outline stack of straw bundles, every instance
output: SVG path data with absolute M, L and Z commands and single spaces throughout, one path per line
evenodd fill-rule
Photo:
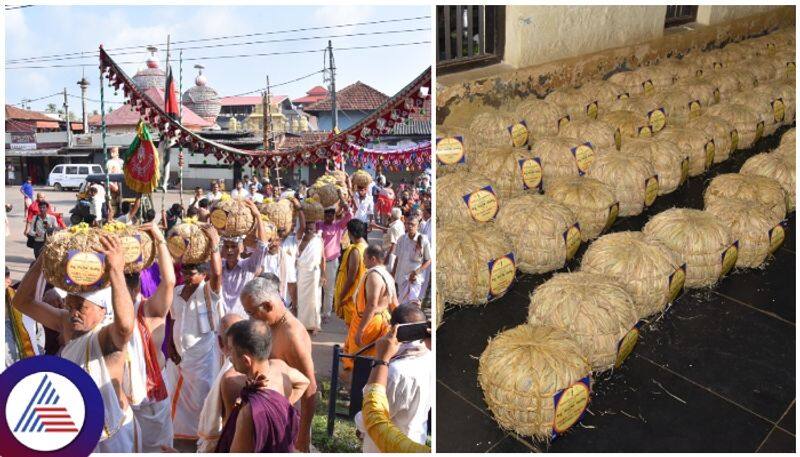
M 794 157 L 780 154 L 770 153 L 761 153 L 749 158 L 740 169 L 740 173 L 746 175 L 755 175 L 773 179 L 779 183 L 786 195 L 787 207 L 787 211 L 791 212 L 795 210 L 796 190 L 796 170 Z
M 469 127 L 471 135 L 467 141 L 467 145 L 470 150 L 477 150 L 477 148 L 504 146 L 523 147 L 528 144 L 528 132 L 525 122 L 511 114 L 503 113 L 496 111 L 484 111 L 474 117 Z
M 512 284 L 516 273 L 514 250 L 510 241 L 498 230 L 490 224 L 440 224 L 437 228 L 437 297 L 440 290 L 443 297 L 438 301 L 461 305 L 473 305 L 484 304 L 503 296 Z
M 638 318 L 644 318 L 663 311 L 668 303 L 675 300 L 683 288 L 685 275 L 685 266 L 679 255 L 661 243 L 645 236 L 642 232 L 618 232 L 605 235 L 591 243 L 582 258 L 581 271 L 605 275 L 618 281 L 633 298 Z
M 556 104 L 573 120 L 589 117 L 587 118 L 596 119 L 598 114 L 598 103 L 596 97 L 579 89 L 569 88 L 559 88 L 548 94 L 545 98 L 546 101 Z
M 563 330 L 574 337 L 588 361 L 593 371 L 604 371 L 613 367 L 619 367 L 635 345 L 638 335 L 637 323 L 638 319 L 632 298 L 618 282 L 605 276 L 580 271 L 555 275 L 548 281 L 536 288 L 530 299 L 528 314 L 528 322 L 533 325 L 549 325 Z
M 712 286 L 735 265 L 737 254 L 737 242 L 726 225 L 709 213 L 700 210 L 683 208 L 673 208 L 652 216 L 643 229 L 643 233 L 656 239 L 680 255 L 686 264 L 686 286 L 696 288 Z
M 590 168 L 597 155 L 596 147 L 591 143 L 572 138 L 558 136 L 560 137 L 543 137 L 531 145 L 531 153 L 541 161 L 543 176 L 544 189 L 549 185 L 549 181 L 558 177 L 571 177 L 585 174 Z
M 478 378 L 487 404 L 499 426 L 525 436 L 549 441 L 553 435 L 564 432 L 578 421 L 580 414 L 556 414 L 563 408 L 569 408 L 581 413 L 588 405 L 590 389 L 590 367 L 578 344 L 567 332 L 552 327 L 524 324 L 501 333 L 490 340 L 479 361 Z M 556 395 L 567 390 L 560 398 L 569 398 L 569 404 L 554 400 Z M 559 416 L 570 420 L 559 420 Z
M 620 133 L 616 131 L 614 127 L 602 121 L 586 118 L 573 120 L 560 130 L 559 136 L 570 138 L 574 138 L 582 142 L 589 142 L 594 147 L 595 151 L 609 151 L 613 149 L 617 149 L 621 142 L 621 138 Z
M 103 259 L 95 250 L 101 245 L 100 238 L 102 231 L 90 227 L 84 223 L 73 226 L 66 230 L 57 231 L 49 237 L 41 254 L 44 258 L 43 264 L 43 273 L 48 282 L 59 288 L 71 293 L 80 293 L 94 291 L 108 286 L 109 280 L 105 263 Z
M 334 207 L 340 200 L 340 188 L 335 184 L 327 184 L 317 187 L 313 187 L 309 190 L 313 190 L 313 197 L 317 198 L 322 206 L 325 208 Z
M 704 201 L 706 206 L 725 200 L 736 199 L 751 202 L 766 207 L 777 220 L 782 220 L 787 214 L 787 201 L 785 193 L 779 183 L 771 178 L 755 175 L 750 175 L 739 173 L 720 174 L 710 181 L 704 193 Z
M 772 59 L 764 57 L 755 57 L 743 62 L 742 65 L 750 70 L 755 76 L 757 81 L 757 85 L 761 85 L 773 79 L 777 71 L 776 64 Z
M 668 68 L 656 66 L 640 67 L 634 70 L 621 72 L 615 74 L 608 78 L 608 80 L 624 87 L 630 96 L 641 95 L 650 96 L 657 90 L 665 89 L 673 84 L 672 70 Z
M 768 94 L 761 92 L 757 92 L 754 90 L 743 91 L 731 95 L 731 102 L 741 104 L 750 107 L 759 117 L 759 121 L 764 123 L 763 131 L 763 135 L 772 135 L 782 125 L 782 117 L 776 121 L 775 111 L 772 104 L 772 97 Z
M 351 182 L 356 189 L 359 189 L 368 187 L 372 181 L 372 176 L 367 172 L 363 170 L 356 170 L 351 176 Z
M 640 214 L 644 208 L 653 204 L 658 194 L 659 185 L 657 176 L 649 160 L 642 157 L 627 155 L 620 152 L 614 152 L 602 155 L 595 160 L 587 175 L 607 185 L 619 201 L 619 216 L 631 216 Z
M 342 170 L 333 170 L 330 174 L 335 180 L 337 184 L 341 187 L 348 188 L 347 181 L 348 176 L 346 172 Z
M 686 127 L 677 127 L 671 126 L 666 128 L 659 134 L 658 138 L 673 142 L 689 157 L 689 176 L 697 176 L 704 173 L 713 163 L 715 152 L 715 146 L 712 137 L 701 130 L 687 125 Z
M 731 103 L 721 103 L 708 108 L 706 112 L 709 115 L 720 117 L 732 124 L 736 129 L 738 141 L 738 149 L 748 149 L 763 136 L 763 124 L 757 113 L 749 107 L 744 105 Z
M 150 233 L 140 230 L 136 227 L 121 222 L 115 221 L 113 222 L 104 224 L 101 230 L 106 233 L 115 234 L 119 237 L 121 243 L 124 250 L 125 264 L 124 271 L 126 274 L 137 273 L 151 266 L 155 259 L 156 254 L 155 250 L 154 241 Z
M 735 266 L 742 268 L 752 268 L 759 267 L 765 260 L 768 255 L 774 253 L 781 245 L 785 237 L 785 232 L 782 223 L 765 206 L 743 200 L 729 199 L 727 200 L 718 200 L 710 205 L 706 206 L 705 210 L 717 218 L 724 224 L 729 227 L 734 238 L 738 240 L 738 254 Z
M 760 94 L 767 100 L 769 100 L 772 110 L 773 120 L 782 125 L 791 125 L 795 118 L 796 100 L 794 84 L 788 84 L 787 82 L 778 80 L 779 81 L 773 81 L 760 85 L 754 89 L 754 92 Z
M 324 218 L 324 208 L 315 198 L 309 198 L 304 200 L 301 204 L 301 210 L 304 215 L 306 223 L 313 222 L 321 222 Z
M 469 129 L 464 127 L 451 127 L 437 126 L 436 133 L 436 144 L 437 176 L 440 177 L 457 170 L 462 170 L 466 169 L 475 156 L 475 151 L 468 150 L 467 146 L 470 135 Z
M 445 225 L 452 223 L 461 224 L 472 222 L 488 222 L 494 218 L 500 206 L 500 201 L 495 192 L 489 179 L 480 174 L 457 171 L 438 178 L 436 188 L 437 219 Z
M 525 121 L 529 133 L 528 144 L 531 144 L 540 138 L 547 136 L 554 136 L 558 134 L 559 128 L 569 122 L 569 118 L 566 112 L 558 105 L 549 101 L 530 98 L 522 101 L 514 107 L 514 116 Z
M 740 81 L 733 75 L 726 71 L 714 71 L 716 72 L 705 73 L 703 79 L 717 89 L 718 99 L 716 102 L 727 101 L 731 95 L 741 90 Z
M 566 207 L 543 195 L 525 195 L 504 202 L 497 216 L 496 225 L 513 243 L 519 270 L 531 274 L 548 272 L 563 267 L 575 254 L 581 243 L 580 229 L 575 215 Z
M 292 230 L 294 215 L 294 207 L 292 202 L 287 199 L 281 199 L 277 201 L 264 204 L 261 208 L 261 213 L 268 217 L 270 221 L 274 223 L 278 231 L 288 234 Z
M 655 173 L 658 177 L 659 189 L 659 195 L 664 195 L 672 192 L 688 178 L 689 156 L 674 143 L 659 136 L 651 138 L 644 138 L 630 139 L 623 144 L 620 152 L 624 155 L 641 157 L 647 159 L 651 164 Z
M 793 127 L 782 135 L 780 142 L 780 146 L 783 146 L 787 144 L 792 144 L 796 145 L 796 128 Z
M 277 227 L 266 215 L 260 214 L 259 216 L 261 220 L 263 228 L 266 234 L 267 242 L 278 238 Z M 254 225 L 253 229 L 246 235 L 243 241 L 244 247 L 246 248 L 251 252 L 257 248 L 257 227 Z
M 609 111 L 614 102 L 621 97 L 628 98 L 625 88 L 610 81 L 602 80 L 592 80 L 583 84 L 579 89 L 583 93 L 592 100 L 597 102 L 599 114 Z
M 641 114 L 626 110 L 616 110 L 605 112 L 600 119 L 610 125 L 618 131 L 621 136 L 621 144 L 624 144 L 629 138 L 648 137 L 652 137 L 652 130 L 649 124 L 647 117 Z
M 704 76 L 720 69 L 724 68 L 724 54 L 720 48 L 705 52 L 694 52 L 687 55 L 683 60 L 694 63 L 699 70 L 696 74 L 701 74 Z
M 740 91 L 746 91 L 750 90 L 758 85 L 757 77 L 750 69 L 739 66 L 734 69 L 729 69 L 725 72 L 738 80 Z
M 776 52 L 776 54 L 772 57 L 776 71 L 774 78 L 782 80 L 789 80 L 793 81 L 795 78 L 795 69 L 796 65 L 795 62 L 796 58 L 794 49 Z
M 246 205 L 244 200 L 231 198 L 227 199 L 223 198 L 212 207 L 209 218 L 210 222 L 219 232 L 222 237 L 237 237 L 246 235 L 253 227 L 254 223 L 253 215 L 249 207 Z
M 210 256 L 213 247 L 205 234 L 198 225 L 195 218 L 184 218 L 181 223 L 174 226 L 167 234 L 167 246 L 171 255 L 176 262 L 183 264 L 195 265 L 207 261 Z
M 658 99 L 653 96 L 643 97 L 645 96 L 633 96 L 628 98 L 620 98 L 613 103 L 610 110 L 624 110 L 631 111 L 643 115 L 647 118 L 653 134 L 660 132 L 666 126 L 667 122 L 666 110 Z
M 738 147 L 738 136 L 733 125 L 723 118 L 705 114 L 691 121 L 691 127 L 704 131 L 714 141 L 714 163 L 721 163 L 729 158 L 735 147 Z
M 718 101 L 719 95 L 715 86 L 703 78 L 693 78 L 681 82 L 679 85 L 675 86 L 676 89 L 684 91 L 688 94 L 693 102 L 698 103 L 702 107 L 707 107 L 717 103 Z
M 677 83 L 703 74 L 703 69 L 698 63 L 689 59 L 669 59 L 658 65 L 668 70 Z
M 483 149 L 481 154 L 474 157 L 470 164 L 469 169 L 475 173 L 480 173 L 491 178 L 494 190 L 498 197 L 503 201 L 509 198 L 523 194 L 529 190 L 535 192 L 541 191 L 542 179 L 542 168 L 541 161 L 534 157 L 533 153 L 524 148 L 515 148 L 508 146 Z
M 580 229 L 582 241 L 586 242 L 595 238 L 612 226 L 619 212 L 619 203 L 616 197 L 607 185 L 595 179 L 587 177 L 576 177 L 560 177 L 551 179 L 546 190 L 546 195 L 571 210 L 577 218 Z
M 700 106 L 698 102 L 691 97 L 686 91 L 674 87 L 668 90 L 658 92 L 651 97 L 663 108 L 668 120 L 669 125 L 676 126 L 684 126 L 690 119 L 699 115 Z

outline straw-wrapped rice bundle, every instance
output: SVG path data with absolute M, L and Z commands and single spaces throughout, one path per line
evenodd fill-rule
M 528 144 L 528 132 L 526 126 L 512 114 L 497 112 L 499 111 L 485 111 L 475 116 L 469 127 L 471 134 L 467 141 L 467 147 L 471 150 L 476 150 L 486 147 L 492 147 L 509 146 L 522 147 Z
M 468 150 L 467 145 L 470 134 L 468 128 L 460 127 L 454 127 L 436 126 L 436 144 L 437 176 L 440 177 L 457 170 L 463 170 L 467 168 L 469 163 L 474 157 L 474 151 Z
M 493 110 L 493 108 L 486 105 L 477 98 L 461 97 L 448 105 L 443 116 L 437 117 L 437 123 L 441 122 L 443 126 L 456 128 L 469 128 L 470 124 L 476 115 L 480 113 Z
M 630 139 L 623 144 L 620 152 L 624 155 L 642 157 L 649 161 L 658 177 L 659 189 L 659 195 L 664 195 L 672 192 L 685 181 L 688 176 L 689 156 L 671 141 L 657 136 L 652 138 L 644 138 Z
M 493 224 L 468 224 L 446 223 L 437 225 L 437 298 L 440 290 L 442 294 L 442 304 L 474 305 L 483 304 L 503 296 L 512 284 L 516 271 L 515 263 L 508 255 L 515 253 L 512 244 Z
M 528 144 L 532 144 L 536 140 L 542 137 L 558 135 L 559 126 L 569 122 L 566 112 L 559 105 L 545 100 L 541 100 L 534 98 L 530 98 L 522 101 L 514 107 L 514 116 L 524 120 L 527 126 L 529 135 Z
M 617 145 L 621 142 L 621 138 L 614 128 L 603 121 L 586 118 L 573 120 L 559 131 L 559 136 L 578 139 L 581 143 L 588 142 L 594 147 L 595 151 L 617 149 Z
M 474 158 L 470 165 L 469 169 L 476 173 L 491 177 L 493 188 L 498 197 L 503 201 L 514 196 L 520 195 L 529 189 L 536 193 L 541 189 L 542 181 L 542 168 L 541 161 L 534 158 L 534 154 L 524 148 L 515 148 L 508 146 L 504 147 L 487 148 Z
M 280 199 L 280 200 L 266 204 L 261 207 L 261 213 L 265 215 L 274 223 L 278 230 L 288 233 L 292 229 L 294 214 L 294 208 L 292 202 L 287 199 Z
M 726 69 L 728 71 L 741 68 L 741 62 L 755 56 L 756 54 L 754 50 L 741 42 L 734 42 L 726 45 L 721 51 L 721 56 Z
M 619 201 L 619 216 L 626 216 L 639 215 L 645 207 L 652 205 L 658 194 L 658 178 L 649 160 L 642 157 L 626 155 L 620 152 L 614 152 L 598 156 L 588 173 L 589 177 L 596 179 L 608 186 Z
M 782 147 L 788 144 L 796 145 L 796 128 L 792 128 L 785 132 L 782 136 L 780 142 L 780 146 Z
M 776 54 L 771 57 L 776 71 L 774 78 L 779 79 L 794 80 L 795 78 L 796 57 L 794 49 L 776 52 Z
M 170 253 L 175 262 L 183 264 L 195 265 L 207 261 L 211 254 L 211 250 L 213 247 L 205 234 L 198 225 L 195 218 L 185 218 L 181 223 L 174 226 L 167 234 L 167 246 Z
M 669 126 L 659 133 L 658 138 L 672 142 L 678 146 L 685 155 L 689 156 L 689 168 L 688 172 L 689 176 L 697 176 L 704 173 L 713 163 L 715 152 L 715 146 L 711 137 L 702 130 L 694 128 L 690 126 L 682 127 Z
M 663 311 L 667 304 L 677 298 L 683 286 L 684 273 L 682 269 L 683 262 L 678 254 L 657 241 L 647 237 L 641 232 L 626 232 L 608 233 L 590 244 L 581 261 L 581 271 L 603 275 L 616 280 L 633 298 L 638 318 L 644 318 Z
M 364 170 L 357 170 L 352 174 L 350 179 L 353 186 L 357 189 L 364 188 L 368 187 L 372 180 L 372 176 Z
M 151 266 L 155 259 L 156 252 L 155 251 L 154 241 L 150 233 L 140 230 L 136 227 L 121 222 L 116 221 L 104 224 L 101 230 L 107 233 L 116 234 L 120 239 L 124 251 L 125 263 L 124 270 L 125 274 L 136 273 Z
M 703 73 L 702 67 L 695 61 L 686 58 L 682 59 L 670 59 L 662 62 L 659 65 L 670 72 L 677 83 L 678 82 L 695 77 L 699 74 Z
M 324 220 L 324 208 L 315 198 L 309 198 L 304 200 L 301 204 L 301 210 L 304 215 L 306 223 L 311 222 L 318 222 Z
M 749 149 L 763 134 L 763 124 L 760 124 L 761 120 L 757 113 L 749 107 L 744 105 L 732 103 L 722 103 L 709 107 L 706 111 L 707 115 L 717 116 L 722 118 L 733 124 L 737 132 L 736 136 L 738 139 L 738 149 Z
M 647 118 L 653 134 L 657 133 L 664 128 L 667 123 L 667 112 L 658 99 L 654 96 L 633 96 L 635 97 L 622 98 L 614 102 L 609 110 L 628 110 L 642 115 Z
M 724 67 L 723 53 L 721 49 L 715 49 L 705 52 L 692 52 L 682 59 L 693 63 L 702 70 L 702 75 L 705 76 L 708 74 L 720 69 Z
M 518 270 L 528 273 L 542 273 L 563 267 L 566 262 L 572 258 L 580 245 L 581 238 L 576 216 L 566 207 L 543 195 L 525 195 L 505 201 L 497 215 L 496 224 L 512 242 L 517 259 Z
M 681 82 L 679 85 L 674 87 L 678 90 L 683 90 L 690 96 L 691 100 L 699 102 L 700 107 L 707 107 L 717 103 L 717 96 L 715 95 L 716 87 L 705 79 L 701 78 L 693 78 Z
M 761 92 L 757 92 L 754 90 L 743 90 L 731 96 L 731 102 L 741 104 L 749 107 L 759 116 L 759 121 L 764 122 L 763 135 L 772 135 L 782 125 L 782 120 L 776 120 L 774 110 L 772 104 L 772 97 L 768 94 Z
M 762 176 L 737 173 L 720 174 L 709 182 L 704 193 L 705 206 L 709 206 L 719 201 L 735 199 L 751 202 L 768 208 L 778 221 L 786 217 L 787 205 L 785 193 L 779 183 L 774 179 Z
M 785 235 L 783 226 L 766 207 L 742 200 L 732 199 L 728 200 L 719 200 L 705 208 L 705 211 L 717 218 L 724 224 L 729 227 L 733 237 L 739 242 L 736 266 L 742 268 L 754 268 L 760 266 L 769 254 L 775 251 L 783 242 Z
M 726 71 L 723 70 L 706 73 L 702 77 L 718 90 L 719 98 L 716 102 L 727 101 L 731 94 L 738 92 L 741 88 L 739 79 Z
M 569 115 L 572 120 L 588 117 L 594 119 L 598 116 L 598 102 L 596 97 L 591 94 L 572 88 L 561 88 L 553 91 L 546 96 L 545 100 L 549 102 L 554 103 Z
M 266 240 L 269 241 L 278 238 L 277 227 L 266 215 L 260 214 L 259 216 L 262 222 L 262 225 L 266 234 Z M 257 227 L 254 225 L 253 229 L 246 235 L 243 241 L 244 247 L 254 251 L 257 246 Z
M 583 84 L 579 89 L 581 92 L 591 100 L 596 100 L 598 104 L 598 113 L 601 114 L 606 111 L 610 110 L 611 105 L 621 96 L 626 97 L 627 93 L 624 87 L 607 80 L 592 80 Z
M 211 209 L 209 220 L 212 224 L 219 232 L 222 237 L 235 237 L 242 236 L 249 232 L 253 227 L 254 219 L 251 211 L 245 203 L 245 200 L 232 198 L 227 199 L 223 198 L 214 205 Z
M 623 86 L 630 95 L 638 95 L 642 94 L 647 96 L 652 95 L 655 91 L 665 89 L 673 85 L 673 70 L 669 68 L 656 65 L 653 66 L 641 67 L 634 70 L 617 73 L 608 78 L 609 81 Z
M 644 234 L 656 239 L 680 255 L 687 266 L 685 286 L 695 288 L 712 286 L 735 265 L 736 257 L 735 239 L 727 226 L 712 215 L 701 210 L 682 208 L 671 208 L 650 218 L 643 230 Z
M 705 114 L 691 121 L 692 127 L 703 131 L 713 139 L 714 143 L 714 163 L 719 163 L 728 159 L 733 151 L 734 141 L 736 135 L 734 126 L 729 122 L 721 117 Z
M 487 188 L 491 188 L 493 183 L 487 178 L 481 174 L 459 171 L 437 178 L 436 189 L 437 219 L 444 225 L 452 223 L 460 224 L 472 222 L 486 222 L 492 219 L 500 207 L 500 200 L 492 188 L 490 192 Z M 465 200 L 465 196 L 469 199 L 469 203 Z
M 556 419 L 554 396 L 562 390 L 569 389 L 569 394 L 562 397 L 570 399 L 571 407 L 582 413 L 589 401 L 590 386 L 579 381 L 590 376 L 590 367 L 580 347 L 568 333 L 552 327 L 523 324 L 501 333 L 489 341 L 479 360 L 478 377 L 487 406 L 500 426 L 524 436 L 529 436 L 543 440 L 551 440 L 553 433 L 564 432 L 576 422 L 581 414 L 565 414 L 569 421 Z
M 657 101 L 658 105 L 663 107 L 669 125 L 678 126 L 684 126 L 692 118 L 698 116 L 700 107 L 698 102 L 692 98 L 688 92 L 677 88 L 673 88 L 669 90 L 657 92 L 652 98 Z
M 632 298 L 618 282 L 605 276 L 580 271 L 554 275 L 551 279 L 536 288 L 530 299 L 528 322 L 533 325 L 547 325 L 562 329 L 574 337 L 588 361 L 593 371 L 604 371 L 615 366 L 619 366 L 632 348 L 629 344 L 620 344 L 629 332 L 639 333 L 635 328 L 638 318 Z M 633 344 L 636 340 L 634 335 Z
M 761 94 L 770 102 L 772 108 L 773 120 L 783 125 L 790 125 L 794 122 L 796 105 L 795 86 L 784 81 L 777 80 L 766 83 L 755 88 L 754 92 Z
M 570 209 L 577 218 L 581 233 L 581 238 L 584 242 L 594 239 L 613 224 L 619 212 L 619 202 L 607 185 L 595 179 L 587 177 L 558 177 L 550 180 L 546 192 L 547 196 Z
M 620 132 L 621 138 L 621 144 L 625 143 L 627 139 L 641 137 L 648 137 L 652 136 L 652 131 L 646 116 L 627 110 L 616 110 L 606 112 L 601 116 L 601 120 L 607 123 Z
M 322 206 L 326 208 L 335 206 L 340 200 L 340 188 L 335 184 L 327 184 L 319 187 L 311 187 L 314 191 L 312 196 L 318 200 Z
M 82 223 L 65 230 L 58 231 L 48 237 L 46 244 L 40 255 L 44 257 L 43 266 L 43 272 L 46 280 L 53 285 L 70 293 L 78 293 L 87 292 L 107 287 L 109 281 L 104 262 L 95 250 L 102 246 L 100 240 L 101 230 L 93 229 Z
M 531 145 L 531 153 L 540 159 L 542 166 L 544 188 L 547 188 L 549 181 L 557 177 L 566 177 L 577 176 L 588 171 L 597 155 L 596 148 L 589 144 L 574 138 L 560 136 L 541 138 Z
M 757 81 L 757 85 L 761 85 L 773 79 L 777 71 L 777 67 L 775 63 L 772 59 L 764 57 L 755 57 L 743 62 L 742 61 L 742 66 L 749 69 L 754 75 Z
M 779 183 L 786 195 L 787 211 L 791 212 L 795 210 L 796 190 L 796 170 L 794 157 L 788 157 L 785 155 L 770 153 L 762 153 L 751 157 L 744 163 L 739 172 L 745 175 L 755 175 L 773 179 Z
M 756 75 L 748 68 L 739 66 L 731 70 L 727 70 L 727 73 L 738 80 L 739 84 L 740 90 L 743 91 L 749 90 L 758 85 L 758 81 Z

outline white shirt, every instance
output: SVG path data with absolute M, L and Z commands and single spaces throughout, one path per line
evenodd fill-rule
M 184 284 L 175 288 L 173 302 L 171 309 L 172 315 L 175 320 L 175 326 L 173 330 L 173 337 L 178 354 L 183 356 L 184 352 L 191 349 L 208 334 L 213 336 L 213 332 L 209 325 L 206 311 L 205 294 L 204 289 L 207 282 L 203 281 L 189 298 L 189 300 L 184 300 L 181 296 Z M 209 290 L 211 301 L 212 318 L 215 324 L 215 329 L 219 330 L 219 321 L 224 312 L 221 299 L 213 290 Z
M 221 199 L 222 195 L 222 191 L 217 191 L 216 193 L 212 192 L 207 193 L 205 198 L 209 201 L 209 205 L 210 204 Z
M 407 235 L 400 238 L 395 248 L 395 253 L 397 257 L 397 262 L 395 280 L 402 285 L 412 271 L 420 267 L 423 263 L 431 258 L 430 253 L 430 245 L 426 237 L 418 232 L 414 240 L 410 239 Z M 421 274 L 417 276 L 416 281 L 421 284 L 424 280 Z M 417 250 L 417 239 L 420 238 L 421 249 Z
M 253 200 L 256 203 L 263 203 L 264 199 L 264 195 L 260 193 L 256 192 L 256 193 L 250 195 L 252 201 Z
M 391 244 L 396 244 L 401 237 L 405 234 L 404 224 L 402 220 L 398 219 L 390 224 L 383 238 L 383 245 L 384 249 L 388 249 Z
M 429 243 L 433 242 L 432 241 L 432 225 L 431 220 L 426 220 L 428 221 L 423 221 L 421 222 L 419 231 L 426 237 Z
M 242 188 L 243 189 L 233 189 L 231 192 L 231 196 L 234 198 L 248 198 L 250 194 L 249 193 L 246 189 Z
M 262 268 L 262 273 L 270 273 L 274 274 L 280 279 L 283 290 L 282 298 L 287 305 L 291 303 L 291 297 L 289 296 L 288 287 L 283 287 L 288 284 L 297 282 L 297 265 L 296 265 L 298 249 L 298 244 L 295 236 L 291 235 L 282 241 L 279 251 L 275 254 L 271 254 L 266 250 L 261 264 Z M 284 260 L 282 266 L 281 262 L 281 256 Z
M 372 196 L 368 192 L 363 201 L 357 193 L 354 197 L 357 205 L 357 209 L 354 215 L 355 218 L 362 221 L 362 222 L 369 223 L 369 216 L 372 216 L 374 213 L 374 205 Z

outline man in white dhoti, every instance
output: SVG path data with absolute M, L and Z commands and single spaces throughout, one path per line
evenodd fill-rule
M 433 246 L 432 239 L 433 224 L 430 202 L 424 202 L 422 205 L 422 218 L 419 230 L 427 239 L 429 246 Z M 419 297 L 420 301 L 424 300 L 430 288 L 431 268 L 426 268 L 423 272 L 424 282 L 423 280 L 421 296 Z
M 322 239 L 316 228 L 316 221 L 308 221 L 303 217 L 305 224 L 298 250 L 297 263 L 297 301 L 296 310 L 298 319 L 313 336 L 321 329 L 321 316 L 322 296 L 321 279 L 324 275 L 326 265 L 324 260 Z
M 176 440 L 191 440 L 192 444 L 198 439 L 197 430 L 202 405 L 221 366 L 221 360 L 216 344 L 215 337 L 223 311 L 223 304 L 219 295 L 221 291 L 221 259 L 219 251 L 219 236 L 212 225 L 204 225 L 203 229 L 213 248 L 209 263 L 196 265 L 184 264 L 181 270 L 185 283 L 175 289 L 171 313 L 174 319 L 173 340 L 179 361 L 177 368 L 170 364 L 170 370 L 173 378 L 171 395 L 174 436 Z
M 92 378 L 100 390 L 104 407 L 104 427 L 94 452 L 118 452 L 122 453 L 141 452 L 141 434 L 123 387 L 130 381 L 126 364 L 126 348 L 134 333 L 135 322 L 133 304 L 125 283 L 124 270 L 124 250 L 118 237 L 111 235 L 102 235 L 97 250 L 104 255 L 104 263 L 111 287 L 79 294 L 69 294 L 66 298 L 66 309 L 58 309 L 36 299 L 36 284 L 42 272 L 43 255 L 39 257 L 24 277 L 12 303 L 13 307 L 49 328 L 61 332 L 66 342 L 60 355 L 82 367 Z M 106 319 L 106 311 L 113 308 L 113 320 Z
M 244 318 L 248 317 L 242 307 L 239 296 L 244 285 L 253 278 L 261 266 L 268 247 L 267 233 L 258 208 L 252 201 L 244 200 L 245 205 L 250 209 L 255 222 L 256 240 L 256 247 L 252 254 L 245 259 L 240 259 L 244 250 L 243 237 L 226 237 L 222 239 L 221 254 L 223 259 L 222 268 L 222 296 L 224 308 L 224 314 L 233 313 L 239 314 Z
M 421 303 L 422 287 L 424 280 L 422 273 L 431 266 L 430 245 L 426 237 L 419 232 L 419 216 L 410 216 L 405 223 L 406 234 L 398 240 L 396 251 L 397 257 L 393 272 L 398 289 L 398 297 L 400 305 L 413 302 Z
M 297 290 L 297 267 L 296 262 L 298 247 L 297 239 L 293 233 L 288 233 L 279 228 L 278 233 L 278 238 L 270 241 L 268 250 L 265 254 L 262 261 L 262 266 L 260 274 L 273 274 L 280 279 L 280 295 L 286 305 L 290 306 Z

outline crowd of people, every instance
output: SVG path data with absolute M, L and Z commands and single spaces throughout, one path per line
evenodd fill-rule
M 388 359 L 376 350 L 376 342 L 392 338 L 398 326 L 428 321 L 421 307 L 429 290 L 431 261 L 430 178 L 423 174 L 411 183 L 392 184 L 380 172 L 369 186 L 357 187 L 348 182 L 337 203 L 324 209 L 324 220 L 307 219 L 301 208 L 310 191 L 305 182 L 284 190 L 266 180 L 244 177 L 226 192 L 224 182 L 213 181 L 207 190 L 198 187 L 185 207 L 175 203 L 156 220 L 155 212 L 142 212 L 139 199 L 121 204 L 118 216 L 100 205 L 89 222 L 96 226 L 111 219 L 138 226 L 155 240 L 156 262 L 135 275 L 123 273 L 123 250 L 117 237 L 104 235 L 97 250 L 105 256 L 110 288 L 75 295 L 49 285 L 42 274 L 42 249 L 50 234 L 66 226 L 41 193 L 34 200 L 31 186 L 19 189 L 28 199 L 25 233 L 35 258 L 22 280 L 14 286 L 6 270 L 6 366 L 26 356 L 55 353 L 82 366 L 100 386 L 105 408 L 105 426 L 97 452 L 175 451 L 236 452 L 309 452 L 311 448 L 311 426 L 317 399 L 317 385 L 312 354 L 312 340 L 336 315 L 348 328 L 343 352 L 373 357 L 389 369 L 382 378 L 382 392 L 387 394 L 391 424 L 414 442 L 423 445 L 427 436 L 434 365 L 428 337 L 395 344 Z M 168 251 L 164 234 L 187 217 L 195 217 L 213 249 L 207 263 L 176 264 Z M 246 237 L 222 237 L 209 222 L 211 208 L 226 195 L 243 200 L 255 220 L 252 233 Z M 297 214 L 291 230 L 279 228 L 273 237 L 260 215 L 260 205 L 280 198 L 291 199 Z M 380 451 L 382 439 L 374 440 L 374 428 L 360 415 L 357 421 L 365 451 Z M 352 358 L 344 357 L 341 378 L 348 379 L 352 370 Z M 103 190 L 89 186 L 91 202 Z

